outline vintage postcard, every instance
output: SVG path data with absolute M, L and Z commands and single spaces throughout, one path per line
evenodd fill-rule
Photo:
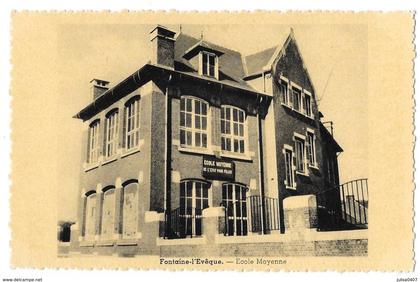
M 12 177 L 11 198 L 12 266 L 21 267 L 199 270 L 410 271 L 414 266 L 413 237 L 413 108 L 414 13 L 405 12 L 386 13 L 302 12 L 182 13 L 174 12 L 127 12 L 12 12 Z

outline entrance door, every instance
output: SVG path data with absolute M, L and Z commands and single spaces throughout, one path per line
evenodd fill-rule
M 226 235 L 231 236 L 246 236 L 248 231 L 247 226 L 248 217 L 247 219 L 247 208 L 246 195 L 247 187 L 239 184 L 223 184 L 223 197 L 222 201 L 223 205 L 226 209 Z

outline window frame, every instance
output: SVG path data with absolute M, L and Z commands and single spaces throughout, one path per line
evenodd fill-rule
M 226 217 L 228 222 L 226 222 L 226 235 L 231 236 L 247 236 L 250 231 L 249 229 L 250 217 L 251 216 L 248 210 L 248 196 L 249 188 L 245 185 L 241 183 L 233 182 L 222 183 L 222 203 L 225 208 Z M 229 221 L 233 219 L 233 229 L 232 234 L 229 229 Z M 238 233 L 237 226 L 238 220 L 242 227 L 240 235 Z M 237 197 L 236 192 L 236 187 L 239 187 L 240 195 L 241 196 Z M 229 215 L 228 207 L 232 207 L 232 215 Z M 238 218 L 238 209 L 237 205 L 241 206 L 239 207 L 240 215 Z M 243 210 L 245 205 L 245 217 L 244 215 Z M 228 192 L 229 188 L 231 188 L 231 193 Z M 245 226 L 246 230 L 243 230 Z M 231 194 L 231 197 L 228 196 Z
M 130 239 L 137 238 L 141 237 L 141 232 L 140 234 L 138 226 L 139 216 L 139 184 L 137 180 L 129 180 L 122 184 L 121 195 L 122 193 L 121 202 L 121 206 L 120 210 L 122 214 L 121 218 L 122 222 L 121 227 L 122 238 L 125 239 Z M 126 208 L 126 189 L 130 188 L 131 185 L 135 185 L 135 195 L 134 199 L 135 207 L 131 210 L 134 212 L 135 222 L 135 227 L 134 234 L 131 236 L 127 236 L 126 232 L 127 228 L 126 223 L 127 225 Z
M 118 150 L 119 136 L 119 120 L 120 118 L 118 109 L 113 109 L 106 114 L 105 119 L 105 158 L 109 159 L 117 155 Z M 112 136 L 110 133 L 110 129 L 112 129 Z M 109 149 L 110 146 L 112 150 Z M 111 151 L 111 155 L 110 152 Z
M 101 233 L 101 239 L 112 239 L 114 235 L 115 222 L 116 216 L 116 188 L 113 186 L 107 186 L 109 187 L 105 187 L 102 191 L 103 195 L 103 200 L 101 201 L 102 205 L 101 224 L 101 230 L 100 235 Z M 105 205 L 106 197 L 110 194 L 111 190 L 113 193 L 113 201 L 111 211 L 112 209 L 112 225 L 110 228 L 111 233 L 106 236 L 104 236 L 104 229 L 105 209 Z
M 312 108 L 312 94 L 305 90 L 303 90 L 303 96 L 302 94 L 303 100 L 303 107 L 304 113 L 307 117 L 311 118 L 313 117 Z M 309 106 L 307 103 L 307 98 L 309 98 Z
M 300 113 L 302 113 L 302 90 L 300 88 L 293 86 L 292 87 L 292 92 L 293 102 L 292 109 Z M 296 99 L 295 93 L 299 94 L 298 95 L 298 98 Z M 295 108 L 295 103 L 297 103 L 298 109 Z
M 218 57 L 216 54 L 206 51 L 202 51 L 200 52 L 199 63 L 199 74 L 204 76 L 218 79 Z M 214 59 L 213 71 L 213 75 L 210 74 L 211 66 L 210 61 L 210 57 L 213 57 Z M 206 68 L 204 67 L 205 65 L 206 63 Z
M 296 190 L 296 186 L 295 177 L 296 168 L 294 164 L 293 165 L 293 160 L 295 156 L 294 149 L 293 147 L 286 144 L 285 144 L 283 148 L 284 161 L 285 167 L 285 177 L 284 182 L 286 189 L 291 189 Z M 289 175 L 287 175 L 287 167 L 289 167 L 290 168 Z M 289 183 L 288 178 L 290 178 L 290 182 Z M 289 158 L 286 156 L 290 156 Z
M 281 94 L 281 103 L 286 106 L 289 106 L 289 102 L 290 102 L 289 98 L 290 92 L 289 94 L 289 89 L 290 89 L 288 80 L 284 79 L 285 78 L 280 78 L 279 86 L 279 90 Z
M 297 174 L 307 175 L 307 171 L 306 152 L 306 136 L 295 133 L 294 134 L 294 139 L 293 137 L 294 145 L 294 150 L 296 161 L 295 170 Z M 299 156 L 298 144 L 301 144 L 302 154 L 303 155 Z M 301 156 L 302 160 L 300 164 L 298 161 Z M 302 166 L 302 171 L 299 166 L 301 164 Z
M 316 154 L 316 136 L 314 131 L 308 128 L 307 131 L 307 152 L 308 164 L 309 166 L 314 168 L 318 168 Z M 310 147 L 310 151 L 308 150 Z
M 183 95 L 180 99 L 180 107 L 179 116 L 180 120 L 179 124 L 180 144 L 181 149 L 189 149 L 201 151 L 210 151 L 211 141 L 211 108 L 209 102 L 195 96 Z M 205 117 L 206 129 L 196 128 L 196 118 L 203 118 Z M 200 134 L 200 142 L 201 146 L 196 146 L 196 134 Z M 189 113 L 191 116 L 191 125 L 189 128 L 187 125 L 187 116 Z M 189 98 L 191 101 L 191 111 L 187 111 L 187 101 Z M 198 115 L 196 112 L 196 102 L 200 102 L 200 112 Z M 187 143 L 188 138 L 187 136 L 188 132 L 191 134 L 191 145 Z M 206 108 L 206 113 L 204 116 L 201 109 L 203 103 Z M 182 109 L 182 105 L 185 98 L 185 107 L 186 108 Z M 202 146 L 204 142 L 203 136 L 205 136 L 205 140 L 206 146 Z M 182 124 L 182 115 L 184 115 L 184 124 Z M 200 127 L 203 127 L 203 123 L 200 119 Z M 182 131 L 184 131 L 184 141 L 182 138 Z
M 100 119 L 96 119 L 90 123 L 88 133 L 88 157 L 87 162 L 89 165 L 93 165 L 98 163 L 99 162 L 100 152 L 100 134 L 99 136 L 101 122 Z
M 90 191 L 85 194 L 86 199 L 84 215 L 85 216 L 84 225 L 84 232 L 83 237 L 87 240 L 94 240 L 96 235 L 96 221 L 98 209 L 97 204 L 97 200 L 98 194 L 94 191 Z M 88 216 L 90 212 L 94 213 L 90 216 Z M 92 234 L 88 231 L 92 231 L 93 230 Z
M 180 233 L 183 231 L 185 232 L 179 235 L 186 236 L 195 237 L 203 235 L 203 218 L 202 214 L 203 210 L 211 206 L 211 191 L 210 189 L 211 185 L 208 181 L 197 179 L 184 179 L 180 181 L 179 188 L 179 202 L 180 200 L 179 213 L 180 219 L 184 220 L 184 224 L 185 229 L 180 231 Z M 197 214 L 197 200 L 201 201 L 200 202 L 201 210 L 201 214 Z M 191 234 L 188 234 L 188 220 L 191 219 Z M 188 183 L 191 183 L 191 196 L 188 196 Z M 197 196 L 198 183 L 200 185 L 201 195 Z M 207 192 L 207 197 L 205 197 L 203 192 L 206 188 Z M 197 226 L 197 222 L 201 228 L 198 233 Z M 188 202 L 189 198 L 191 201 L 191 207 L 188 206 Z M 191 210 L 191 214 L 188 213 L 188 208 L 192 209 Z M 207 201 L 207 206 L 205 206 L 205 201 Z
M 241 155 L 247 155 L 248 151 L 248 118 L 245 110 L 235 106 L 226 104 L 220 106 L 221 112 L 220 116 L 221 136 L 221 149 L 222 153 L 226 154 Z M 223 137 L 226 141 L 230 139 L 230 150 L 223 149 Z M 226 119 L 226 110 L 229 110 L 230 119 Z M 229 123 L 229 129 L 230 133 L 226 133 L 226 124 Z M 237 141 L 238 147 L 238 151 L 235 151 L 235 141 Z M 234 111 L 237 111 L 237 120 L 235 121 L 234 115 Z M 241 124 L 242 126 L 243 136 L 239 136 L 240 132 Z M 244 117 L 242 123 L 240 120 L 240 113 Z M 243 144 L 243 152 L 241 152 L 241 144 L 240 146 L 242 140 Z M 237 134 L 235 134 L 235 125 L 237 125 Z M 223 133 L 223 128 L 225 128 L 225 133 Z
M 138 149 L 140 145 L 140 99 L 140 94 L 132 97 L 124 103 L 124 147 L 125 151 L 129 151 Z M 134 108 L 130 116 L 130 110 L 132 105 Z M 128 146 L 130 139 L 130 144 L 136 144 Z M 134 138 L 135 142 L 131 142 Z M 130 125 L 135 124 L 132 126 Z

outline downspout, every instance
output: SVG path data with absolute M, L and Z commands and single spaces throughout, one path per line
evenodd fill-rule
M 257 118 L 258 122 L 257 126 L 258 136 L 258 147 L 259 153 L 258 151 L 259 169 L 259 181 L 261 200 L 262 227 L 263 234 L 267 234 L 266 225 L 266 207 L 265 198 L 264 175 L 264 162 L 262 132 L 261 108 L 261 105 L 263 98 L 258 95 L 258 99 Z M 263 86 L 264 93 L 266 89 L 264 72 L 262 72 Z
M 172 237 L 171 228 L 171 184 L 172 168 L 171 164 L 172 134 L 172 122 L 171 124 L 172 109 L 170 93 L 169 88 L 169 84 L 172 79 L 172 75 L 169 76 L 168 84 L 166 88 L 165 106 L 166 111 L 165 116 L 165 238 L 169 238 Z

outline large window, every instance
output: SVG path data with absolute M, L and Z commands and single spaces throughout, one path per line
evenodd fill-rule
M 305 173 L 305 142 L 303 139 L 295 137 L 295 144 L 296 164 L 296 168 L 297 172 Z
M 315 137 L 313 132 L 309 132 L 308 130 L 307 135 L 307 155 L 308 161 L 311 166 L 316 166 L 316 158 L 315 141 Z
M 202 52 L 202 67 L 201 65 L 202 70 L 202 74 L 208 76 L 212 77 L 216 77 L 216 57 L 214 54 L 205 52 Z
M 98 161 L 99 153 L 99 132 L 100 122 L 101 121 L 97 120 L 93 122 L 92 122 L 89 128 L 89 134 L 88 155 L 88 163 L 92 164 L 97 162 Z
M 106 118 L 105 137 L 105 155 L 106 157 L 110 157 L 116 154 L 117 149 L 118 145 L 118 110 L 114 110 L 107 114 Z
M 179 213 L 180 215 L 178 219 L 180 228 L 178 231 L 180 237 L 191 236 L 198 236 L 202 234 L 202 210 L 209 207 L 209 203 L 208 194 L 209 184 L 206 182 L 194 180 L 186 180 L 181 182 L 180 187 L 180 209 Z
M 187 147 L 208 148 L 208 103 L 196 98 L 190 97 L 181 97 L 180 118 L 180 142 L 181 146 Z
M 104 192 L 103 197 L 102 220 L 101 234 L 102 238 L 107 239 L 112 239 L 112 237 L 114 233 L 114 227 L 115 205 L 115 189 L 112 187 L 110 187 Z
M 125 106 L 125 148 L 128 150 L 137 147 L 139 144 L 140 114 L 140 97 L 136 96 L 128 101 Z
M 133 180 L 124 185 L 123 190 L 122 188 L 123 194 L 123 203 L 122 207 L 123 219 L 122 229 L 124 238 L 131 238 L 135 237 L 137 233 L 138 219 L 138 182 Z
M 223 184 L 222 193 L 222 203 L 225 208 L 227 222 L 226 223 L 226 228 L 225 233 L 229 236 L 235 236 L 233 235 L 242 236 L 247 235 L 248 231 L 247 225 L 248 221 L 247 212 L 247 204 L 246 197 L 247 187 L 243 185 L 234 183 Z
M 238 153 L 245 153 L 245 113 L 243 110 L 230 106 L 221 106 L 221 147 L 223 151 Z
M 294 182 L 293 177 L 293 163 L 292 165 L 293 158 L 293 154 L 292 150 L 288 149 L 285 149 L 284 151 L 285 163 L 285 183 L 286 187 L 290 188 L 294 186 L 293 183 Z
M 96 207 L 97 197 L 95 192 L 92 192 L 94 193 L 87 194 L 86 202 L 85 215 L 85 239 L 88 240 L 93 240 L 96 232 L 95 233 L 96 225 L 95 227 L 96 221 Z

